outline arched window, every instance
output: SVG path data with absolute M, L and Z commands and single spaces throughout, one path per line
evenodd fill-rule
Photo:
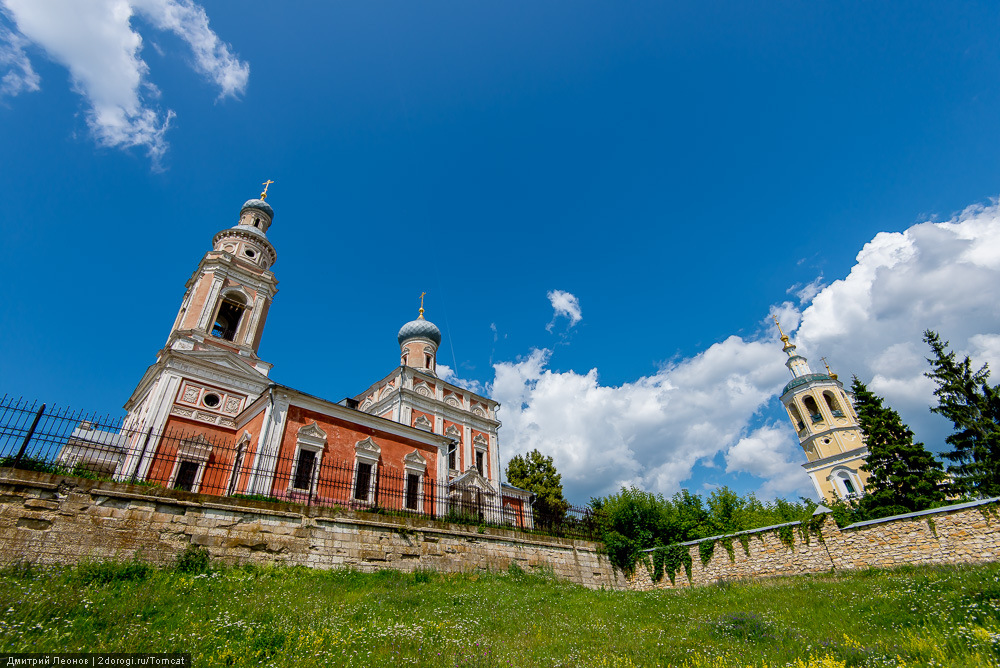
M 835 490 L 841 498 L 848 499 L 856 498 L 861 495 L 862 491 L 861 484 L 854 473 L 848 469 L 845 468 L 835 469 L 831 476 L 831 480 L 834 484 Z
M 230 341 L 235 340 L 241 318 L 247 307 L 245 298 L 240 292 L 230 292 L 225 295 L 220 302 L 214 325 L 211 332 L 213 336 Z
M 803 399 L 803 404 L 813 423 L 823 422 L 823 418 L 816 401 L 811 395 L 806 395 Z
M 832 415 L 839 418 L 844 417 L 844 414 L 840 407 L 838 400 L 831 392 L 824 392 L 823 395 L 830 410 Z
M 801 415 L 798 409 L 793 403 L 788 406 L 788 410 L 791 417 L 796 426 L 796 429 L 800 431 L 804 429 L 805 425 Z

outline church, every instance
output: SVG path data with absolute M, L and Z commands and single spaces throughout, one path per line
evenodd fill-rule
M 826 373 L 813 373 L 806 358 L 796 353 L 796 348 L 775 319 L 787 358 L 785 363 L 793 378 L 783 388 L 780 398 L 808 460 L 803 465 L 820 499 L 852 501 L 863 495 L 869 473 L 863 469 L 868 453 L 861 427 L 851 399 L 838 378 L 827 365 Z
M 359 509 L 378 507 L 439 517 L 456 516 L 531 528 L 531 493 L 502 482 L 497 439 L 497 402 L 436 377 L 436 357 L 443 335 L 424 315 L 423 296 L 417 318 L 403 324 L 397 336 L 401 354 L 396 367 L 357 395 L 334 402 L 276 383 L 270 377 L 271 365 L 257 355 L 278 282 L 272 269 L 278 254 L 266 235 L 276 214 L 267 200 L 268 181 L 261 195 L 242 204 L 236 224 L 218 232 L 190 279 L 166 342 L 128 400 L 114 476 L 122 480 L 141 480 L 188 491 Z

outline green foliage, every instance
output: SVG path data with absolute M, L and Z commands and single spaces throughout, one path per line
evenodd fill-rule
M 746 556 L 748 557 L 750 556 L 749 545 L 750 539 L 749 535 L 744 534 L 737 537 L 743 549 Z
M 523 456 L 517 455 L 512 458 L 506 467 L 506 476 L 510 484 L 531 491 L 535 496 L 532 507 L 536 522 L 542 525 L 561 523 L 569 506 L 563 495 L 561 476 L 555 468 L 552 457 L 543 456 L 536 448 Z
M 238 493 L 230 495 L 230 498 L 257 501 L 270 502 L 277 503 L 282 501 L 276 497 L 260 494 L 243 494 Z
M 727 553 L 730 562 L 733 563 L 735 560 L 735 554 L 734 549 L 733 542 L 731 538 L 726 538 L 719 541 L 723 546 Z
M 712 540 L 708 540 L 698 543 L 700 559 L 703 565 L 707 565 L 713 556 L 716 541 Z
M 176 558 L 175 568 L 178 572 L 195 574 L 207 572 L 210 566 L 210 555 L 206 547 L 194 545 L 188 545 L 186 549 Z
M 413 578 L 415 583 L 427 583 L 431 582 L 434 571 L 430 569 L 417 568 L 413 573 Z M 512 561 L 510 565 L 510 570 L 513 575 L 515 569 L 520 571 L 515 562 Z
M 662 578 L 662 574 L 665 572 L 670 580 L 671 584 L 675 584 L 676 574 L 683 568 L 689 580 L 691 579 L 692 558 L 691 560 L 689 547 L 678 544 L 674 544 L 655 550 L 654 555 L 654 564 L 656 564 L 656 559 L 659 559 L 660 567 L 660 573 L 658 577 L 653 578 L 657 581 Z
M 874 394 L 855 376 L 851 387 L 859 421 L 869 453 L 862 469 L 870 473 L 865 492 L 859 503 L 859 510 L 866 519 L 873 519 L 923 510 L 945 500 L 944 483 L 946 476 L 940 463 L 920 442 L 913 442 L 913 432 L 904 424 L 896 411 L 883 404 L 883 398 Z
M 933 379 L 937 385 L 934 393 L 939 403 L 930 409 L 952 421 L 954 432 L 945 439 L 953 449 L 944 455 L 951 463 L 947 469 L 953 474 L 955 487 L 959 493 L 982 498 L 1000 495 L 1000 386 L 992 386 L 988 383 L 990 372 L 986 364 L 974 372 L 971 359 L 967 356 L 958 362 L 955 352 L 948 350 L 949 342 L 941 340 L 936 332 L 928 330 L 924 332 L 924 340 L 930 347 L 934 357 L 927 359 L 933 370 L 924 374 Z
M 128 582 L 146 581 L 155 571 L 153 566 L 141 560 L 137 556 L 127 561 L 85 561 L 80 563 L 75 570 L 74 577 L 80 584 L 85 585 L 95 583 L 100 585 L 117 584 Z
M 807 498 L 793 503 L 781 498 L 769 503 L 760 502 L 752 493 L 742 497 L 726 487 L 714 490 L 706 500 L 684 489 L 669 499 L 633 488 L 624 488 L 617 494 L 591 500 L 591 506 L 600 512 L 600 534 L 616 567 L 626 572 L 631 572 L 632 567 L 641 550 L 661 545 L 668 545 L 799 520 L 807 521 L 817 505 Z M 744 543 L 744 551 L 749 553 L 748 543 Z M 740 538 L 742 543 L 750 538 Z
M 928 517 L 927 520 L 928 527 L 934 537 L 937 538 L 938 536 L 936 529 L 936 525 L 933 519 Z
M 779 538 L 784 545 L 791 550 L 793 550 L 795 541 L 793 527 L 786 525 L 778 528 L 777 531 Z

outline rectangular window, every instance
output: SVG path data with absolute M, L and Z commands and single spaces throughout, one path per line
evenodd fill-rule
M 418 495 L 420 480 L 420 474 L 407 474 L 405 496 L 405 508 L 412 510 L 418 510 Z
M 316 452 L 304 449 L 299 451 L 299 456 L 293 482 L 293 488 L 307 490 L 311 490 L 311 487 L 316 458 Z
M 484 475 L 484 465 L 485 453 L 478 451 L 476 453 L 476 468 L 480 475 Z
M 368 463 L 358 462 L 355 484 L 354 495 L 355 500 L 368 501 L 370 497 L 370 492 L 372 465 Z
M 199 467 L 197 463 L 188 461 L 181 461 L 175 481 L 174 488 L 186 491 L 192 491 L 196 480 Z
M 448 457 L 448 465 L 451 470 L 457 469 L 457 445 L 453 443 L 449 448 Z

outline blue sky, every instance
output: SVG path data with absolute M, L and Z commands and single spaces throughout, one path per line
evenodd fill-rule
M 997 286 L 1000 275 L 1000 70 L 999 15 L 992 3 L 663 3 L 515 2 L 493 3 L 196 3 L 189 0 L 0 0 L 0 176 L 4 197 L 1 256 L 6 288 L 0 316 L 0 391 L 115 415 L 165 340 L 188 279 L 217 230 L 234 223 L 241 204 L 270 179 L 279 288 L 260 351 L 276 381 L 335 400 L 362 390 L 397 364 L 396 333 L 427 291 L 427 316 L 445 332 L 439 359 L 459 379 L 502 401 L 501 456 L 537 447 L 554 458 L 576 503 L 630 483 L 662 493 L 726 485 L 766 496 L 812 494 L 800 465 L 805 460 L 774 397 L 789 377 L 768 315 L 779 314 L 815 367 L 823 355 L 845 379 L 854 372 L 890 401 L 932 449 L 942 450 L 947 425 L 926 410 L 931 400 L 920 333 L 930 326 L 978 361 L 1000 365 Z

